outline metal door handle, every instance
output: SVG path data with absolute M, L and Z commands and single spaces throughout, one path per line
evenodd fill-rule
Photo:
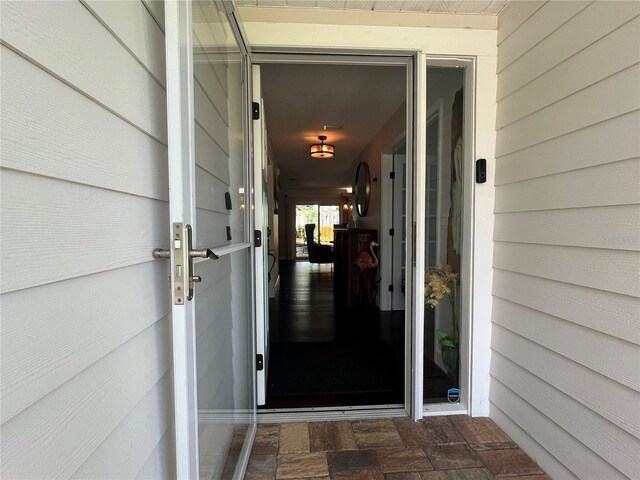
M 192 229 L 190 225 L 183 226 L 181 223 L 174 223 L 173 230 L 173 247 L 174 251 L 173 264 L 173 276 L 174 280 L 173 291 L 175 299 L 174 303 L 178 305 L 184 304 L 184 298 L 185 282 L 188 286 L 186 296 L 186 300 L 192 300 L 194 293 L 194 284 L 202 281 L 201 277 L 197 275 L 193 275 L 194 269 L 194 258 L 202 258 L 215 260 L 220 257 L 209 248 L 201 249 L 192 249 Z M 153 251 L 154 258 L 160 258 L 171 259 L 171 250 L 158 248 Z
M 212 251 L 213 250 L 207 248 L 207 249 L 194 250 L 190 250 L 190 257 L 193 258 L 207 258 L 212 260 L 216 260 L 220 257 Z

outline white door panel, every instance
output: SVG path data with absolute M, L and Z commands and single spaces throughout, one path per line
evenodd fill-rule
M 255 248 L 256 314 L 256 353 L 262 360 L 262 368 L 258 368 L 256 377 L 257 397 L 257 405 L 264 405 L 266 401 L 266 383 L 268 372 L 268 351 L 269 343 L 268 332 L 269 328 L 268 311 L 268 284 L 266 280 L 268 273 L 269 223 L 268 219 L 269 209 L 267 194 L 268 183 L 267 160 L 267 147 L 266 124 L 264 116 L 264 106 L 262 101 L 260 67 L 259 65 L 252 65 L 253 93 L 253 103 L 259 105 L 260 118 L 254 120 L 253 136 L 254 152 L 254 184 L 256 229 L 261 231 L 262 245 Z

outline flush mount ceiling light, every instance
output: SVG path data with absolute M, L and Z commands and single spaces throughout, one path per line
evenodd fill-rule
M 334 145 L 323 143 L 328 138 L 323 135 L 317 137 L 322 142 L 317 144 L 312 144 L 310 147 L 310 153 L 311 157 L 318 158 L 329 158 L 333 157 L 335 153 L 335 149 Z

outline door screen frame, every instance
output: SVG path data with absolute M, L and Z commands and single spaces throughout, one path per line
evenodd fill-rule
M 406 97 L 407 177 L 407 252 L 417 252 L 415 247 L 416 237 L 415 218 L 419 215 L 415 196 L 417 158 L 424 158 L 425 142 L 416 132 L 420 132 L 417 111 L 426 108 L 426 103 L 418 101 L 425 96 L 419 95 L 420 85 L 426 84 L 426 68 L 422 68 L 424 64 L 424 56 L 414 50 L 350 50 L 283 47 L 262 47 L 254 46 L 252 52 L 252 64 L 315 64 L 372 65 L 393 65 L 406 67 Z M 416 355 L 418 324 L 423 321 L 423 310 L 414 308 L 417 303 L 423 304 L 423 292 L 415 292 L 413 275 L 407 274 L 405 305 L 405 380 L 403 405 L 359 406 L 304 409 L 270 410 L 266 413 L 260 412 L 258 421 L 272 421 L 269 415 L 277 416 L 286 415 L 286 419 L 305 419 L 312 411 L 315 419 L 320 411 L 323 418 L 332 419 L 337 411 L 344 419 L 344 412 L 352 412 L 358 416 L 397 416 L 399 408 L 414 419 L 422 418 L 422 383 L 417 385 L 415 376 L 417 372 L 416 362 L 422 358 Z M 412 255 L 406 255 L 406 272 L 414 272 L 416 263 L 412 260 Z
M 192 32 L 193 28 L 191 2 L 166 1 L 164 6 L 165 12 L 165 44 L 167 99 L 167 118 L 170 238 L 172 238 L 172 224 L 192 225 L 195 239 L 197 226 L 195 211 L 195 152 L 194 115 L 194 77 Z M 174 288 L 171 297 L 174 425 L 176 478 L 197 478 L 199 474 L 197 382 L 195 339 L 195 310 L 193 302 L 187 301 L 176 305 Z M 222 4 L 243 60 L 245 85 L 243 94 L 248 100 L 251 86 L 251 75 L 247 67 L 250 63 L 250 50 L 232 0 L 223 0 Z M 243 478 L 256 429 L 255 386 L 253 381 L 251 392 L 254 408 L 245 414 L 250 426 L 238 461 L 234 477 Z M 243 242 L 216 249 L 216 253 L 219 257 L 244 250 L 249 251 L 253 245 L 251 232 L 255 221 L 249 208 L 244 219 L 246 236 Z M 246 107 L 244 117 L 246 137 L 243 148 L 243 160 L 247 167 L 252 165 L 250 154 L 252 132 L 249 118 L 250 108 Z M 250 353 L 249 363 L 255 371 L 255 310 L 251 310 Z M 246 168 L 245 184 L 250 187 L 254 184 L 250 168 Z M 249 275 L 256 275 L 252 255 Z M 173 245 L 170 250 L 172 265 L 176 251 Z M 175 272 L 170 268 L 172 286 L 175 281 Z M 255 305 L 255 292 L 252 288 L 251 294 L 252 304 Z

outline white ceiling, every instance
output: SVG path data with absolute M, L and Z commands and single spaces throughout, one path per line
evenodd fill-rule
M 236 0 L 236 4 L 240 6 L 309 8 L 332 10 L 379 11 L 384 12 L 410 12 L 459 14 L 496 15 L 507 5 L 507 0 Z
M 353 162 L 375 135 L 405 100 L 406 90 L 405 71 L 403 67 L 348 65 L 302 65 L 266 64 L 261 66 L 262 86 L 269 140 L 272 144 L 280 173 L 280 188 L 303 189 L 337 187 L 345 187 L 351 185 L 353 173 Z M 309 148 L 312 143 L 318 143 L 317 135 L 327 135 L 326 143 L 335 144 L 336 154 L 332 159 L 316 159 L 309 156 Z M 324 124 L 343 125 L 343 129 L 339 131 L 323 131 Z

